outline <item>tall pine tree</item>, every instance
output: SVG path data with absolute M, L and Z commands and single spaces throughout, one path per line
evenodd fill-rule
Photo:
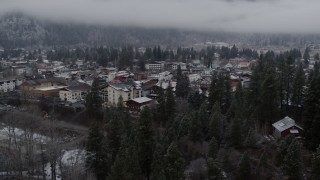
M 177 80 L 176 89 L 175 93 L 177 97 L 186 98 L 188 96 L 189 90 L 189 81 L 188 77 L 184 74 L 182 74 L 180 65 L 178 65 L 177 74 Z
M 318 180 L 319 178 L 320 180 L 320 145 L 317 149 L 316 153 L 313 154 L 312 161 L 312 179 Z
M 100 96 L 99 95 L 99 79 L 95 78 L 92 85 L 91 91 L 86 97 L 86 109 L 89 117 L 92 117 L 96 119 L 96 120 L 100 120 L 102 117 L 102 104 L 101 106 L 102 101 Z
M 238 166 L 237 173 L 235 179 L 238 180 L 247 180 L 251 179 L 251 172 L 250 159 L 247 153 L 245 152 L 242 157 Z
M 164 171 L 165 177 L 166 180 L 183 180 L 185 177 L 184 173 L 185 169 L 185 162 L 183 157 L 181 153 L 178 148 L 177 144 L 173 142 L 169 147 L 168 146 L 167 152 L 164 157 L 165 161 Z
M 103 180 L 108 174 L 108 169 L 109 163 L 108 156 L 104 148 L 105 147 L 104 142 L 104 137 L 102 133 L 98 123 L 97 122 L 93 122 L 92 126 L 90 127 L 88 139 L 86 147 L 86 153 L 87 151 L 86 160 L 86 167 L 95 173 L 97 179 L 99 180 Z
M 150 110 L 147 106 L 142 111 L 138 122 L 137 133 L 137 141 L 136 139 L 137 146 L 138 158 L 142 174 L 147 180 L 149 180 L 151 175 L 151 167 L 153 159 L 154 142 L 153 138 L 152 123 L 152 118 Z
M 286 173 L 286 175 L 288 175 L 290 179 L 297 179 L 297 180 L 301 179 L 302 175 L 302 161 L 301 156 L 300 147 L 297 141 L 298 140 L 293 140 L 289 147 L 287 151 L 287 153 L 284 159 L 283 167 Z

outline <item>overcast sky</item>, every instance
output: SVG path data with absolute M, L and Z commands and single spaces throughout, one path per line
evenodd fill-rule
M 320 16 L 320 0 L 0 0 L 0 15 L 12 12 L 22 12 L 39 18 L 57 21 L 109 25 L 117 25 L 158 28 L 175 28 L 216 31 L 247 32 L 294 33 L 320 33 L 320 24 L 319 20 Z

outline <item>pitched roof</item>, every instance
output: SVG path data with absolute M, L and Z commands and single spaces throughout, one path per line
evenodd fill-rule
M 286 117 L 272 124 L 273 127 L 277 129 L 277 130 L 281 132 L 294 126 L 299 127 L 297 128 L 303 129 L 300 126 L 296 125 L 294 120 L 291 118 L 287 116 Z
M 130 91 L 131 88 L 135 88 L 137 89 L 139 88 L 135 82 L 133 81 L 126 81 L 128 82 L 116 83 L 109 83 L 110 86 L 117 90 Z
M 139 104 L 148 102 L 152 101 L 152 99 L 145 97 L 140 97 L 138 98 L 132 99 L 132 101 L 139 103 Z
M 91 87 L 91 86 L 85 83 L 80 82 L 75 80 L 71 81 L 67 81 L 67 83 L 66 83 L 68 87 L 66 89 L 73 91 L 90 91 Z

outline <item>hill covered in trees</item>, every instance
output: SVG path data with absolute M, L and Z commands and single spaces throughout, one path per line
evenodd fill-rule
M 119 46 L 129 44 L 136 46 L 148 46 L 156 44 L 167 46 L 186 46 L 198 43 L 203 43 L 208 41 L 215 42 L 242 43 L 257 46 L 279 45 L 283 46 L 304 45 L 307 43 L 320 43 L 320 36 L 316 35 L 310 35 L 260 34 L 251 34 L 253 33 L 244 34 L 220 32 L 208 32 L 192 31 L 173 29 L 158 29 L 131 27 L 89 25 L 81 24 L 44 21 L 16 13 L 0 17 L 0 46 L 7 48 L 43 46 L 66 45 L 106 45 Z

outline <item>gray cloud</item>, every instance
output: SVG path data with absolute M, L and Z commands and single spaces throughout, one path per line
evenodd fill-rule
M 259 32 L 282 33 L 320 33 L 320 24 L 316 22 L 320 14 L 319 8 L 320 4 L 320 0 L 0 0 L 0 16 L 12 12 L 21 12 L 41 19 L 61 22 L 66 22 L 109 25 L 132 26 L 152 28 L 180 28 L 194 30 L 242 32 Z

